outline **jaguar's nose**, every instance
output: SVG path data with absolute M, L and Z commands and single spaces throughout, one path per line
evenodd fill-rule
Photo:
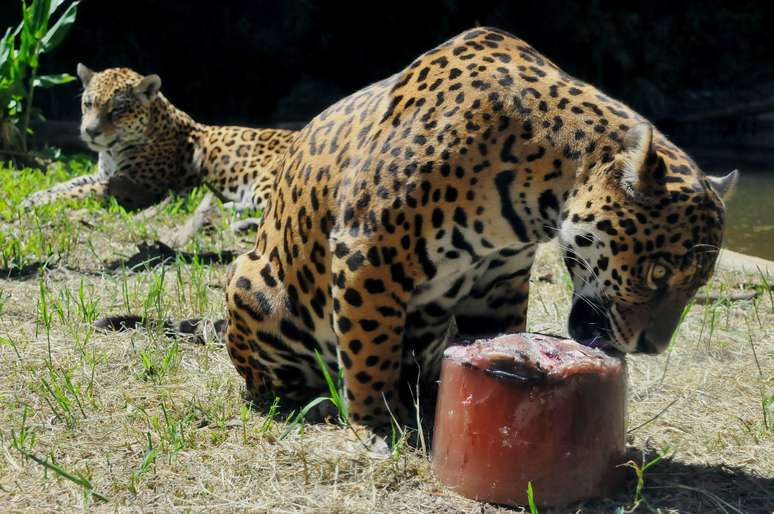
M 97 128 L 86 127 L 85 130 L 86 134 L 92 139 L 93 139 L 100 135 L 101 131 Z

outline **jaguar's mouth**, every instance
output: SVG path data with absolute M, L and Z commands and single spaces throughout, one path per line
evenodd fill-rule
M 119 139 L 118 137 L 114 137 L 111 141 L 98 141 L 95 139 L 87 137 L 83 137 L 84 141 L 91 150 L 98 152 L 108 150 L 115 146 L 118 143 Z
M 594 337 L 596 338 L 582 340 L 578 340 L 579 343 L 590 348 L 596 348 L 603 349 L 612 346 L 611 342 L 606 339 L 599 337 Z
M 610 328 L 607 307 L 594 298 L 583 296 L 576 296 L 571 309 L 568 322 L 568 331 L 571 337 L 579 343 L 592 348 L 609 349 L 615 348 L 610 336 Z

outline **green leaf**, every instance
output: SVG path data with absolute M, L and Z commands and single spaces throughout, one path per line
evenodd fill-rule
M 22 64 L 34 69 L 38 67 L 38 62 L 37 57 L 39 40 L 34 33 L 35 29 L 33 23 L 34 5 L 27 7 L 23 1 L 23 18 L 20 36 L 20 45 L 18 51 L 18 57 Z
M 42 39 L 41 42 L 44 51 L 48 51 L 58 46 L 62 41 L 75 21 L 77 14 L 78 0 L 69 6 L 62 15 L 50 29 Z
M 31 20 L 31 31 L 35 36 L 37 40 L 44 34 L 47 28 L 49 19 L 49 13 L 51 0 L 33 0 L 31 7 L 32 11 Z
M 49 15 L 53 14 L 56 11 L 59 6 L 63 4 L 66 0 L 51 0 L 50 4 Z
M 13 33 L 13 35 L 14 37 L 20 34 L 22 30 L 24 23 L 23 19 L 17 26 Z
M 315 357 L 326 381 L 331 396 L 331 400 L 337 408 L 339 412 L 339 416 L 340 420 L 344 425 L 348 424 L 348 410 L 346 402 L 341 396 L 338 389 L 334 383 L 327 366 L 324 360 L 316 348 L 315 351 Z
M 5 71 L 6 65 L 9 61 L 12 53 L 14 38 L 11 32 L 11 28 L 9 27 L 0 42 L 0 80 L 10 79 L 9 74 Z
M 292 432 L 294 428 L 303 423 L 304 419 L 311 409 L 320 403 L 324 401 L 332 401 L 331 398 L 325 397 L 317 397 L 306 405 L 295 417 L 287 426 L 284 432 L 280 435 L 279 440 L 283 440 Z
M 529 481 L 527 490 L 528 500 L 530 511 L 531 514 L 538 514 L 538 509 L 534 497 L 534 492 L 531 480 Z
M 68 83 L 74 81 L 75 77 L 71 75 L 66 73 L 56 74 L 44 75 L 36 77 L 33 83 L 34 87 L 48 88 L 59 85 Z

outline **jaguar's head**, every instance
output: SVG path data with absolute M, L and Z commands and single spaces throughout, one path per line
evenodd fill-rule
M 90 148 L 96 151 L 104 151 L 114 147 L 120 143 L 129 143 L 142 139 L 147 130 L 151 117 L 152 104 L 159 96 L 161 81 L 158 75 L 143 76 L 130 69 L 124 68 L 111 68 L 97 73 L 79 62 L 76 72 L 83 83 L 81 132 L 81 136 Z
M 685 307 L 698 288 L 711 278 L 722 240 L 725 212 L 724 200 L 731 194 L 738 177 L 736 170 L 721 178 L 704 175 L 690 158 L 646 123 L 640 123 L 628 130 L 616 155 L 594 165 L 571 193 L 563 208 L 560 236 L 564 259 L 573 281 L 574 297 L 568 323 L 570 336 L 586 344 L 613 348 L 623 352 L 660 353 L 667 348 Z

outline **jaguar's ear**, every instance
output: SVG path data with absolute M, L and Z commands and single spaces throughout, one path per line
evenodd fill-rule
M 621 162 L 622 173 L 621 178 L 622 184 L 627 191 L 635 193 L 644 193 L 653 183 L 653 166 L 648 166 L 648 158 L 655 155 L 652 148 L 653 128 L 649 123 L 641 122 L 629 129 L 623 139 L 621 151 L 618 157 Z
M 725 202 L 729 200 L 735 189 L 739 176 L 738 170 L 734 170 L 724 177 L 706 176 L 706 178 L 709 184 L 719 197 Z
M 134 86 L 133 90 L 135 94 L 142 103 L 146 105 L 153 101 L 156 97 L 161 87 L 161 78 L 157 75 L 154 74 L 143 77 L 141 81 L 136 85 Z
M 95 72 L 82 63 L 77 63 L 77 74 L 80 79 L 82 83 L 84 88 L 88 87 L 89 84 Z

